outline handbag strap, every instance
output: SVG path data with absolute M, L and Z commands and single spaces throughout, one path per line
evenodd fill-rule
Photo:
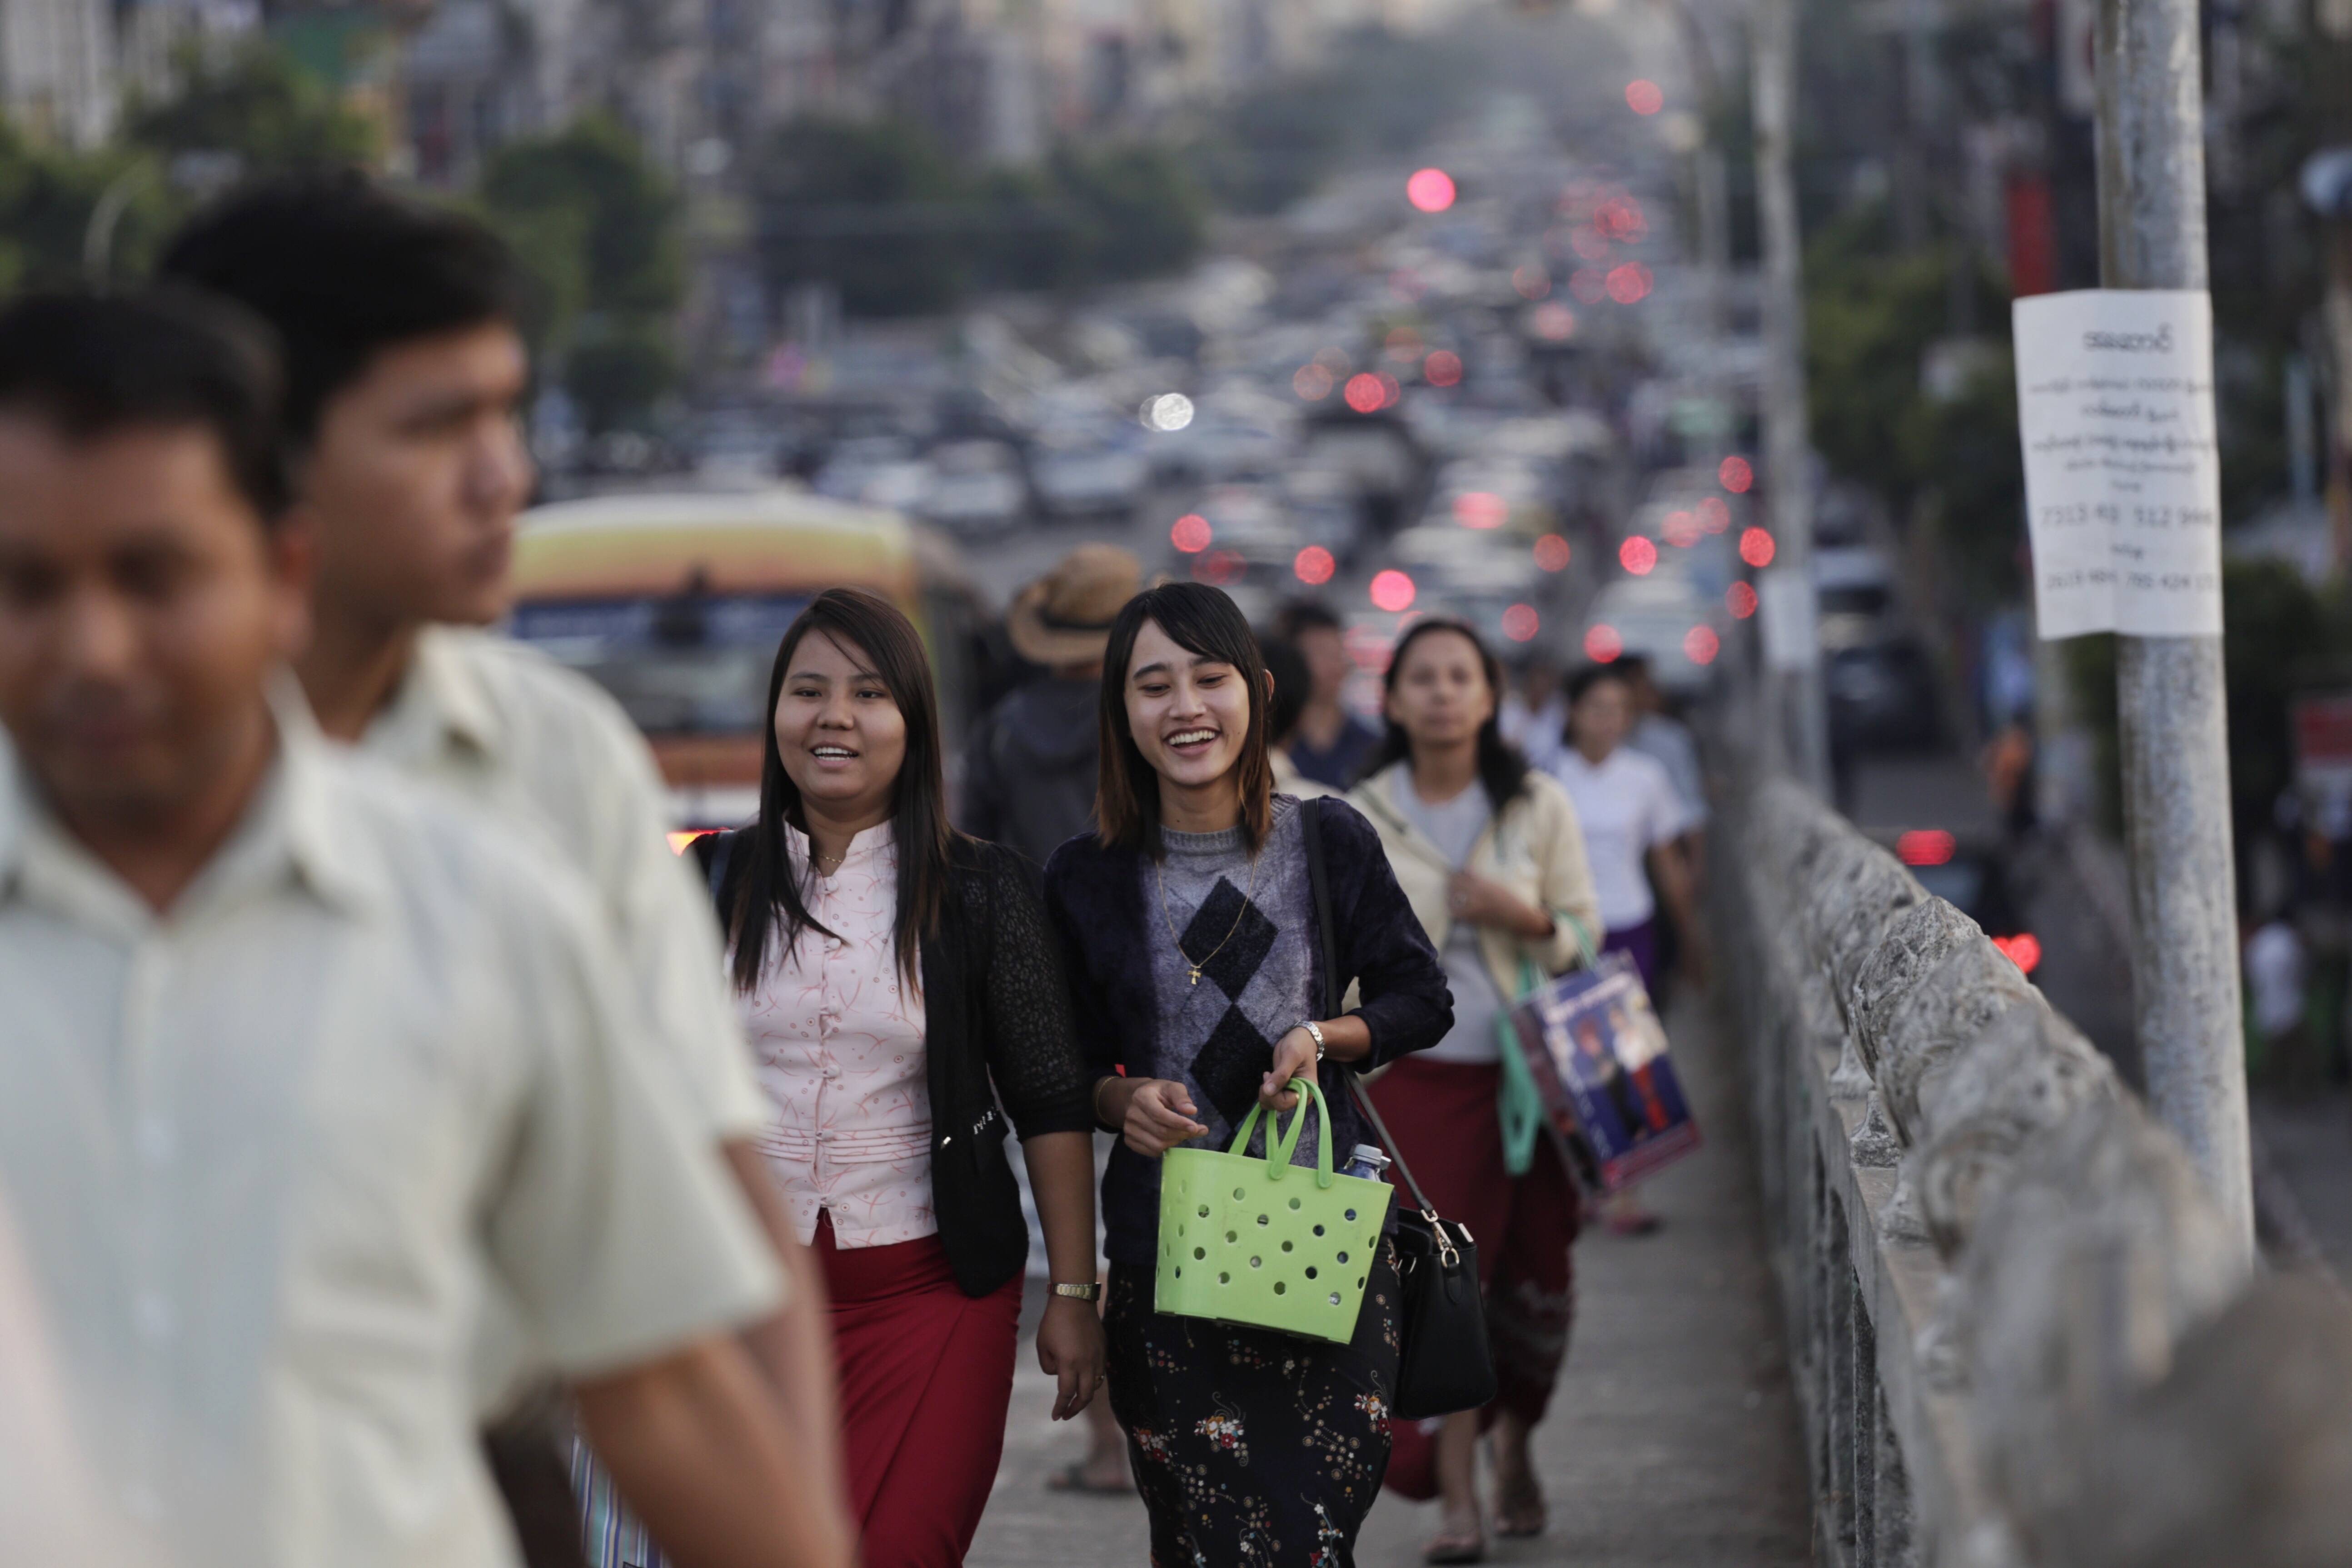
M 1326 1017 L 1337 1017 L 1344 989 L 1339 977 L 1336 931 L 1321 829 L 1322 808 L 1327 796 L 1302 801 L 1302 829 L 1311 896 L 1322 957 L 1324 1013 Z M 1352 1099 L 1370 1124 L 1420 1210 L 1433 1219 L 1436 1213 L 1353 1069 L 1345 1064 L 1334 1063 L 1343 1077 Z

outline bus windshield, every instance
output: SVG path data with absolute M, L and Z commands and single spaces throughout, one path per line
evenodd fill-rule
M 730 595 L 689 592 L 616 598 L 527 601 L 515 608 L 510 634 L 595 680 L 616 699 L 641 731 L 651 736 L 756 733 L 764 728 L 767 686 L 776 649 L 787 626 L 810 601 L 807 595 Z

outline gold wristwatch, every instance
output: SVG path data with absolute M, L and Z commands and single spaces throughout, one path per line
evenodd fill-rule
M 1067 1283 L 1056 1283 L 1052 1286 L 1053 1295 L 1096 1302 L 1100 1297 L 1103 1288 L 1097 1280 L 1080 1284 Z

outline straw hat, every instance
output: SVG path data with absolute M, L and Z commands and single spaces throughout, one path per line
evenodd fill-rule
M 1082 664 L 1104 658 L 1111 624 L 1119 610 L 1141 590 L 1141 568 L 1138 557 L 1128 550 L 1102 543 L 1087 543 L 1073 550 L 1047 575 L 1022 590 L 1006 615 L 1007 632 L 1013 647 L 1024 658 L 1045 666 Z

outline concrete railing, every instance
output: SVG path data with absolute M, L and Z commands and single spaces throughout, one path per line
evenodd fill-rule
M 2093 1049 L 1962 913 L 1924 892 L 1899 863 L 1792 783 L 1775 779 L 1734 793 L 1709 846 L 1711 919 L 1748 1058 L 1768 1219 L 1806 1424 L 1823 1568 L 2280 1568 L 2352 1563 L 2352 1310 L 2331 1286 L 2306 1277 L 2245 1275 L 2186 1157 Z

